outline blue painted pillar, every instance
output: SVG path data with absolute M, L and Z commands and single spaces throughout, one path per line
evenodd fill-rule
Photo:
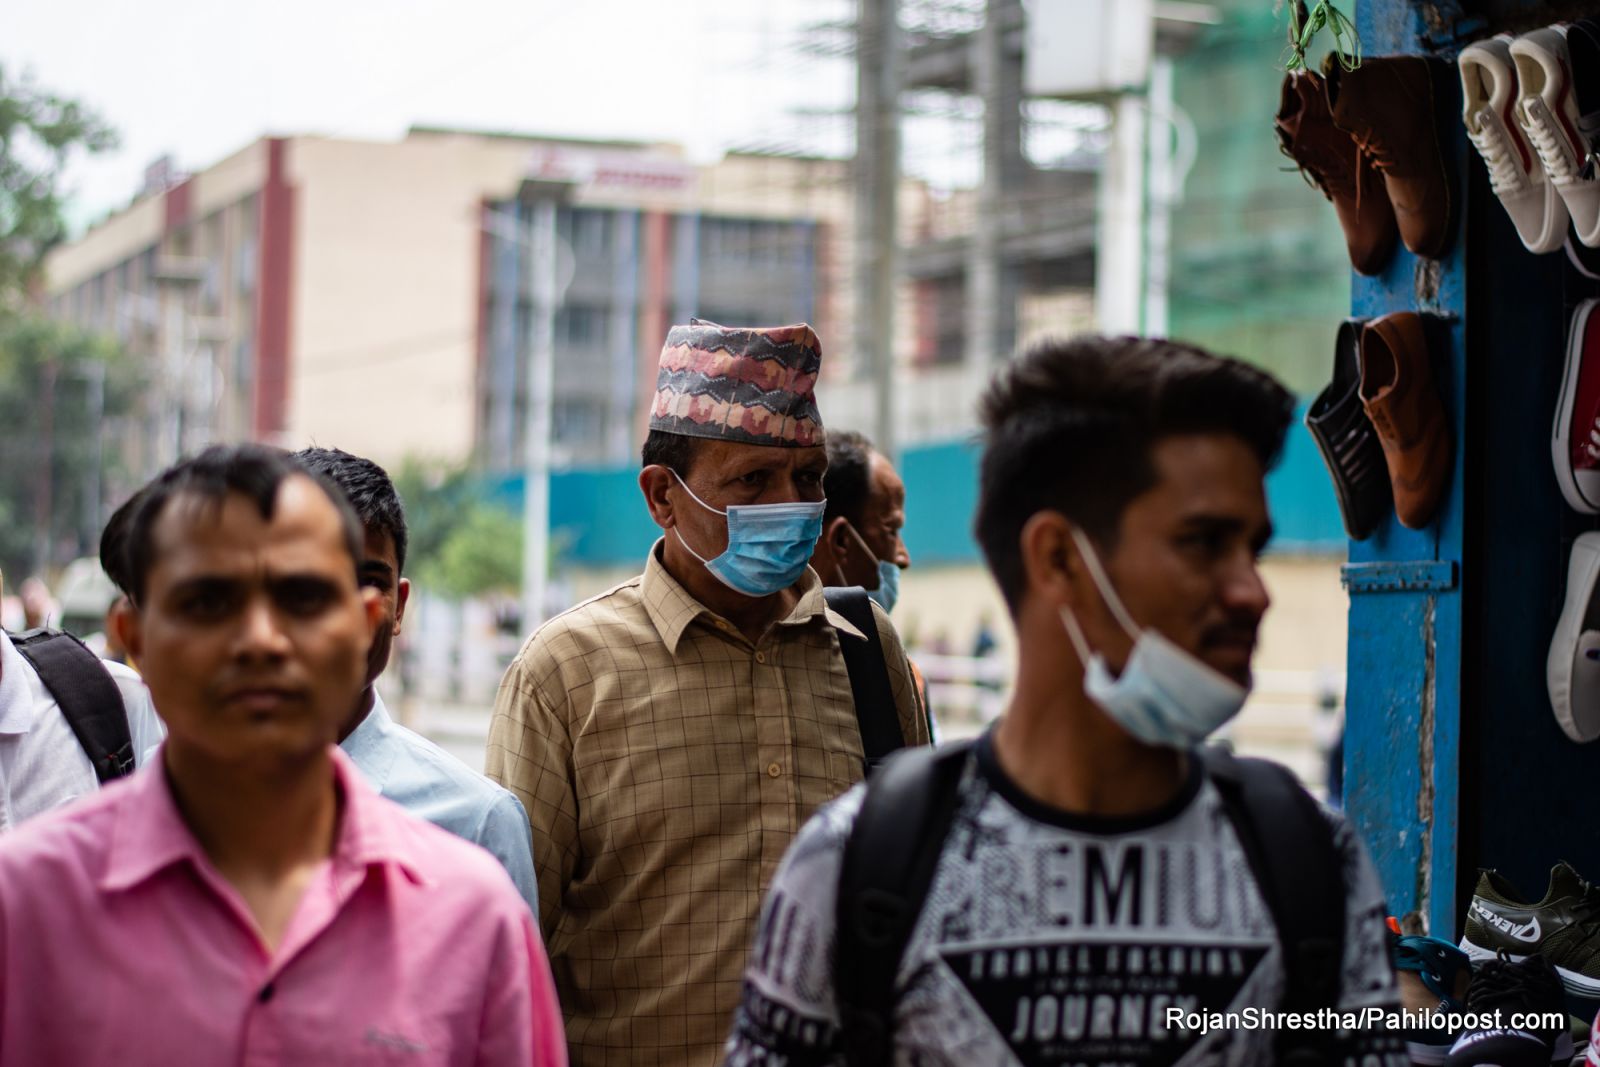
M 1434 369 L 1454 441 L 1451 484 L 1433 527 L 1420 531 L 1405 530 L 1392 515 L 1366 542 L 1352 542 L 1343 580 L 1350 595 L 1346 737 L 1345 807 L 1370 848 L 1394 913 L 1421 912 L 1436 935 L 1454 937 L 1461 805 L 1460 751 L 1462 703 L 1463 596 L 1478 576 L 1462 562 L 1467 505 L 1474 488 L 1464 477 L 1464 439 L 1469 433 L 1463 326 L 1466 307 L 1464 237 L 1459 211 L 1455 240 L 1441 261 L 1420 260 L 1402 246 L 1380 278 L 1355 277 L 1352 292 L 1353 314 L 1369 318 L 1396 311 L 1419 311 L 1439 316 Z M 1359 0 L 1355 17 L 1367 57 L 1421 52 L 1422 16 L 1405 0 Z M 1465 162 L 1465 135 L 1459 119 L 1445 126 L 1441 137 L 1459 189 Z M 1459 82 L 1449 70 L 1439 83 L 1452 102 L 1459 99 Z M 1336 324 L 1328 324 L 1328 362 L 1331 367 Z

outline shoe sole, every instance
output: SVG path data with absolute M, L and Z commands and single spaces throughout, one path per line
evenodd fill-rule
M 1589 711 L 1582 725 L 1576 719 L 1574 694 L 1578 687 L 1580 666 L 1584 667 L 1583 692 L 1592 693 L 1598 684 L 1594 674 L 1595 667 L 1586 659 L 1580 663 L 1580 655 L 1600 647 L 1600 634 L 1584 628 L 1600 571 L 1600 532 L 1590 531 L 1575 539 L 1569 556 L 1567 580 L 1562 611 L 1551 639 L 1546 665 L 1547 689 L 1553 714 L 1564 733 L 1580 744 L 1600 737 L 1600 724 Z
M 1569 332 L 1563 378 L 1552 429 L 1551 447 L 1552 461 L 1558 484 L 1567 503 L 1575 510 L 1584 514 L 1600 514 L 1600 491 L 1592 498 L 1584 492 L 1572 467 L 1570 434 L 1572 413 L 1577 399 L 1578 381 L 1582 368 L 1582 359 L 1588 320 L 1600 303 L 1600 299 L 1589 299 L 1582 302 L 1574 313 Z
M 1558 973 L 1567 992 L 1578 996 L 1591 998 L 1600 997 L 1600 978 L 1593 978 L 1553 965 Z M 1458 946 L 1475 961 L 1479 962 L 1499 958 L 1498 951 L 1481 947 L 1463 937 Z M 1519 955 L 1507 953 L 1506 958 L 1512 962 L 1521 962 L 1534 953 Z M 1566 1035 L 1568 1044 L 1570 1048 L 1570 1035 Z

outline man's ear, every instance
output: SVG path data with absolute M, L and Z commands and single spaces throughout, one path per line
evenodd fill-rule
M 673 474 L 663 465 L 649 465 L 641 470 L 638 483 L 646 501 L 652 520 L 663 530 L 671 529 L 676 523 L 673 505 L 668 495 L 668 491 L 674 484 Z
M 855 548 L 850 532 L 847 518 L 839 514 L 828 522 L 824 530 L 823 537 L 835 561 L 842 566 L 848 561 L 850 553 Z
M 376 636 L 382 621 L 383 609 L 381 597 L 378 591 L 368 586 L 363 585 L 358 588 L 366 620 L 367 640 L 368 647 Z
M 396 637 L 401 633 L 403 618 L 409 599 L 411 584 L 408 578 L 400 578 L 397 584 L 393 633 Z
M 1087 578 L 1086 567 L 1073 535 L 1071 521 L 1058 512 L 1046 510 L 1037 512 L 1026 521 L 1019 537 L 1021 558 L 1027 589 L 1046 598 L 1054 605 L 1077 606 L 1083 594 L 1083 583 Z
M 142 637 L 142 620 L 130 597 L 124 596 L 119 601 L 112 613 L 110 623 L 117 639 L 130 658 L 136 662 L 143 659 Z

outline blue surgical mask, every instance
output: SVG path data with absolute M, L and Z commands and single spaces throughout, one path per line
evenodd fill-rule
M 821 531 L 825 502 L 802 502 L 760 505 L 734 505 L 723 511 L 706 504 L 673 472 L 685 492 L 701 507 L 727 518 L 728 544 L 725 551 L 709 561 L 687 545 L 678 526 L 672 527 L 682 546 L 724 584 L 747 597 L 765 597 L 792 586 L 804 574 Z
M 879 578 L 877 588 L 868 591 L 868 597 L 879 605 L 886 614 L 891 613 L 898 598 L 900 573 L 900 569 L 893 561 L 880 560 L 850 522 L 846 518 L 846 526 L 869 557 L 874 559 Z
M 1248 689 L 1222 675 L 1153 630 L 1137 627 L 1111 584 L 1088 538 L 1076 527 L 1072 532 L 1101 596 L 1123 629 L 1134 639 L 1134 646 L 1120 675 L 1113 677 L 1102 654 L 1093 652 L 1069 608 L 1061 608 L 1062 621 L 1085 669 L 1083 686 L 1085 694 L 1133 736 L 1149 744 L 1185 749 L 1199 744 L 1238 713 L 1248 695 Z

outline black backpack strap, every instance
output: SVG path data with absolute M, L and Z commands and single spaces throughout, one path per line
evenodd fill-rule
M 60 707 L 79 742 L 90 759 L 100 784 L 131 774 L 134 768 L 134 753 L 127 713 L 119 688 L 99 658 L 72 634 L 48 629 L 36 629 L 10 637 L 15 648 L 29 661 Z
M 849 677 L 867 769 L 872 770 L 891 753 L 905 746 L 887 666 L 870 600 L 862 587 L 831 587 L 824 590 L 826 605 L 842 616 L 865 636 L 865 642 L 840 634 L 839 643 Z
M 1207 748 L 1201 752 L 1278 930 L 1287 975 L 1282 1011 L 1312 1013 L 1337 1006 L 1343 958 L 1346 894 L 1342 863 L 1337 853 L 1329 821 L 1318 805 L 1287 769 L 1268 760 L 1236 757 L 1223 749 Z M 1332 1032 L 1280 1029 L 1276 1062 L 1285 1065 L 1326 1063 Z
M 903 749 L 885 762 L 868 782 L 862 804 L 844 849 L 838 890 L 836 951 L 833 974 L 840 1015 L 842 1048 L 848 1067 L 885 1067 L 891 1059 L 896 974 L 927 894 L 958 803 L 961 776 L 972 749 L 971 741 L 940 746 Z

